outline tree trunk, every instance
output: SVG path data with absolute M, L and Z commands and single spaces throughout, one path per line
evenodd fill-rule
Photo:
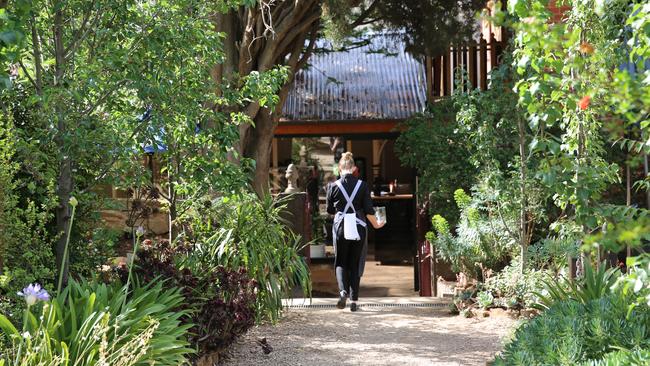
M 169 213 L 169 243 L 171 244 L 178 235 L 179 233 L 178 226 L 176 222 L 178 216 L 176 203 L 174 202 L 170 202 Z
M 256 163 L 253 181 L 253 188 L 260 198 L 269 193 L 269 170 L 271 155 L 271 149 L 274 132 L 274 127 L 273 114 L 266 108 L 257 113 L 255 120 L 255 128 L 249 129 L 249 141 L 246 147 L 245 156 L 254 159 Z
M 643 154 L 643 171 L 645 174 L 644 178 L 647 179 L 648 177 L 648 171 L 649 167 L 648 158 L 648 154 Z M 650 190 L 647 190 L 645 194 L 645 199 L 646 205 L 645 207 L 650 210 Z
M 217 30 L 226 33 L 223 50 L 225 55 L 225 62 L 212 70 L 212 77 L 217 84 L 229 83 L 231 77 L 246 77 L 254 71 L 263 72 L 270 70 L 277 66 L 287 66 L 290 74 L 289 81 L 280 89 L 280 101 L 274 110 L 262 108 L 255 100 L 241 109 L 255 124 L 244 123 L 239 126 L 240 141 L 236 149 L 242 156 L 256 161 L 255 171 L 252 177 L 254 190 L 260 197 L 269 194 L 269 173 L 272 141 L 276 125 L 295 73 L 304 65 L 313 51 L 320 24 L 321 2 L 313 0 L 305 0 L 294 2 L 285 1 L 273 3 L 267 7 L 261 6 L 243 7 L 229 13 L 216 15 L 214 19 Z M 229 107 L 220 110 L 227 113 Z M 234 162 L 238 160 L 234 156 L 230 159 Z M 309 45 L 304 43 L 309 36 Z
M 67 132 L 67 128 L 65 118 L 63 114 L 61 102 L 55 105 L 55 111 L 57 119 L 57 135 L 56 142 L 60 157 L 59 173 L 57 179 L 57 195 L 59 202 L 56 211 L 56 229 L 60 236 L 57 241 L 56 248 L 56 258 L 58 270 L 63 272 L 63 284 L 67 283 L 69 258 L 64 258 L 66 243 L 69 232 L 70 209 L 69 202 L 73 187 L 72 165 L 65 141 L 65 136 Z M 62 4 L 58 3 L 53 7 L 57 10 L 54 16 L 54 24 L 53 31 L 55 51 L 55 79 L 54 81 L 55 89 L 62 88 L 65 69 L 64 22 L 62 10 Z M 61 97 L 64 93 L 60 93 L 57 97 Z
M 172 244 L 174 240 L 178 235 L 178 226 L 176 221 L 178 217 L 178 213 L 177 202 L 178 198 L 174 183 L 172 174 L 170 172 L 171 168 L 175 169 L 175 172 L 178 172 L 179 166 L 178 167 L 180 157 L 176 155 L 175 159 L 177 159 L 175 164 L 169 163 L 168 168 L 168 173 L 167 177 L 168 181 L 168 194 L 167 198 L 169 206 L 169 212 L 168 216 L 169 222 L 168 231 L 169 239 L 169 243 Z M 175 158 L 171 157 L 169 158 L 173 160 Z
M 71 196 L 73 182 L 70 159 L 64 156 L 60 164 L 60 169 L 57 184 L 57 195 L 59 203 L 56 209 L 56 223 L 57 233 L 60 233 L 60 237 L 57 239 L 56 248 L 56 255 L 57 267 L 60 272 L 63 267 L 63 284 L 67 283 L 69 258 L 63 258 L 69 229 L 70 213 L 69 201 Z
M 518 122 L 519 143 L 520 165 L 520 189 L 521 201 L 519 225 L 519 232 L 521 263 L 520 271 L 522 275 L 525 271 L 528 234 L 527 231 L 527 220 L 526 216 L 528 203 L 526 193 L 526 155 L 525 146 L 526 142 L 525 137 L 525 128 L 523 119 L 519 117 Z

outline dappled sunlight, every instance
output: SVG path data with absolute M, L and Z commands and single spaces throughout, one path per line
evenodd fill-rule
M 422 308 L 363 308 L 359 311 L 321 309 L 289 310 L 277 327 L 263 326 L 252 330 L 238 346 L 229 365 L 253 364 L 270 365 L 282 364 L 291 365 L 307 364 L 312 365 L 328 364 L 334 359 L 343 364 L 393 365 L 397 364 L 416 365 L 482 365 L 500 349 L 502 337 L 509 333 L 514 321 L 505 317 L 468 319 L 449 315 L 446 311 Z M 265 356 L 255 340 L 264 336 L 275 350 Z

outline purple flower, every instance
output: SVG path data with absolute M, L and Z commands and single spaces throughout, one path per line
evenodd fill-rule
M 17 293 L 20 296 L 24 297 L 26 302 L 28 306 L 32 306 L 38 301 L 49 301 L 50 297 L 46 290 L 42 289 L 42 287 L 38 284 L 30 284 L 21 291 Z

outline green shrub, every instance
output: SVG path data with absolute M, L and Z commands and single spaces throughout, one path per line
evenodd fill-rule
M 433 215 L 432 222 L 433 231 L 427 234 L 427 238 L 434 246 L 440 258 L 450 263 L 453 270 L 464 273 L 474 278 L 481 278 L 486 276 L 486 271 L 496 267 L 508 257 L 518 244 L 507 234 L 506 225 L 515 226 L 514 222 L 511 218 L 497 219 L 485 213 L 489 211 L 484 207 L 487 203 L 479 193 L 475 196 L 470 196 L 461 189 L 454 191 L 454 197 L 460 212 L 460 218 L 455 229 L 455 236 L 451 232 L 447 220 L 439 215 Z
M 79 223 L 78 231 L 82 231 L 75 237 L 71 238 L 70 249 L 70 272 L 76 277 L 93 278 L 101 266 L 109 263 L 111 258 L 114 258 L 117 254 L 116 250 L 120 237 L 124 234 L 123 231 L 100 226 L 97 220 L 87 220 Z M 79 206 L 83 206 L 83 200 Z
M 54 237 L 49 231 L 49 225 L 53 219 L 53 209 L 57 206 L 53 182 L 37 182 L 43 185 L 38 187 L 33 180 L 19 178 L 18 174 L 21 166 L 17 161 L 16 152 L 17 146 L 15 133 L 12 123 L 4 118 L 0 118 L 0 273 L 4 276 L 0 288 L 0 307 L 14 314 L 21 313 L 23 302 L 17 301 L 16 294 L 26 283 L 40 283 L 50 291 L 53 287 L 55 276 L 55 261 L 53 253 Z M 35 198 L 20 192 L 31 193 Z
M 512 366 L 517 365 L 574 365 L 604 357 L 607 353 L 620 349 L 648 348 L 650 344 L 650 311 L 646 308 L 638 308 L 630 313 L 630 317 L 626 318 L 630 298 L 616 294 L 582 303 L 572 299 L 556 302 L 549 309 L 519 328 L 515 333 L 514 340 L 506 345 L 503 352 L 497 359 L 495 364 Z
M 529 307 L 539 301 L 537 293 L 541 292 L 544 288 L 544 280 L 549 279 L 551 275 L 550 271 L 540 270 L 526 269 L 522 275 L 520 271 L 520 259 L 517 257 L 507 266 L 496 274 L 488 278 L 483 284 L 486 290 L 491 291 L 496 297 L 507 299 L 508 307 L 513 307 L 517 305 Z
M 486 291 L 482 291 L 484 292 L 479 292 L 476 297 L 477 298 L 477 302 L 481 308 L 486 309 L 494 303 L 494 298 L 493 296 L 490 292 Z
M 430 201 L 430 210 L 432 214 L 442 212 L 455 225 L 459 213 L 452 199 L 454 190 L 459 187 L 459 182 L 466 185 L 461 188 L 470 188 L 476 174 L 476 170 L 470 162 L 470 149 L 465 142 L 466 138 L 465 134 L 457 128 L 455 121 L 457 109 L 452 98 L 445 98 L 430 107 L 426 112 L 414 115 L 401 125 L 403 131 L 395 143 L 395 149 L 403 165 L 415 168 L 419 174 L 420 194 L 424 195 L 423 199 Z
M 257 321 L 268 320 L 277 321 L 283 308 L 282 301 L 297 285 L 302 288 L 304 296 L 309 296 L 311 292 L 311 284 L 308 267 L 300 252 L 303 248 L 300 238 L 291 232 L 280 215 L 286 207 L 286 200 L 276 200 L 269 196 L 261 199 L 252 194 L 215 199 L 207 202 L 197 202 L 189 214 L 189 227 L 185 233 L 186 238 L 191 241 L 194 254 L 188 259 L 195 263 L 189 264 L 210 272 L 221 266 L 236 270 L 242 267 L 246 268 L 249 276 L 259 284 L 256 307 Z
M 610 353 L 606 355 L 603 359 L 586 362 L 582 366 L 618 366 L 641 365 L 646 365 L 650 364 L 650 350 L 646 349 L 642 350 L 623 350 Z
M 8 310 L 4 314 L 21 314 L 24 303 L 16 298 L 16 293 L 27 283 L 38 283 L 51 292 L 55 287 L 56 275 L 55 248 L 58 235 L 54 229 L 55 211 L 59 203 L 56 193 L 56 182 L 55 175 L 51 169 L 54 164 L 52 156 L 48 155 L 46 148 L 36 142 L 37 139 L 25 138 L 26 131 L 14 128 L 11 122 L 1 117 L 0 122 L 0 272 L 4 278 L 0 286 L 0 308 Z M 73 227 L 70 252 L 70 271 L 75 277 L 95 275 L 99 266 L 106 263 L 107 258 L 114 255 L 113 247 L 116 237 L 110 230 L 98 228 L 97 198 L 91 193 L 86 193 L 80 200 L 79 215 Z

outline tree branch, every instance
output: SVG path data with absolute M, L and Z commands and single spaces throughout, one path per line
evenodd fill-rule
M 508 233 L 514 240 L 519 240 L 519 236 L 514 233 L 510 230 L 508 225 L 505 220 L 502 214 L 501 208 L 498 202 L 496 203 L 497 211 L 498 213 L 503 225 L 504 225 L 504 228 Z
M 316 9 L 299 23 L 291 28 L 295 30 L 294 37 L 286 36 L 282 38 L 282 42 L 277 46 L 277 50 L 276 54 L 279 58 L 290 52 L 286 49 L 293 49 L 296 47 L 292 44 L 297 39 L 302 39 L 304 43 L 305 37 L 304 35 L 308 29 L 314 25 L 314 23 L 318 22 L 320 18 L 320 9 Z M 300 47 L 301 51 L 304 45 L 301 42 Z
M 360 25 L 367 24 L 365 21 L 368 17 L 374 11 L 377 6 L 379 2 L 379 0 L 375 0 L 369 7 L 364 10 L 354 22 L 350 24 L 350 29 L 353 29 Z
M 92 189 L 99 181 L 106 177 L 106 176 L 110 170 L 115 164 L 119 158 L 119 154 L 114 154 L 110 161 L 100 173 L 94 178 L 90 184 L 79 193 L 81 194 L 85 193 Z M 144 119 L 136 126 L 130 135 L 127 140 L 130 140 L 134 138 L 136 134 L 140 131 L 141 127 L 148 121 L 148 119 Z
M 19 64 L 21 68 L 27 77 L 30 82 L 34 87 L 39 95 L 39 87 L 38 85 L 32 77 L 25 66 L 22 61 L 19 61 Z
M 73 31 L 73 34 L 72 39 L 75 40 L 79 40 L 82 34 L 86 31 L 86 27 L 91 14 L 93 9 L 96 2 L 96 0 L 93 0 L 89 7 L 88 8 L 84 13 L 80 27 L 78 29 Z M 74 43 L 70 45 L 70 46 L 66 52 L 68 54 L 70 47 L 71 49 Z
M 69 60 L 74 54 L 78 48 L 85 40 L 96 26 L 101 19 L 101 16 L 103 13 L 102 9 L 98 9 L 98 10 L 90 26 L 88 26 L 79 38 L 75 39 L 69 46 L 65 51 L 65 58 Z
M 316 22 L 311 32 L 310 40 L 308 45 L 301 58 L 296 65 L 296 69 L 294 73 L 303 68 L 306 63 L 313 53 L 318 35 L 318 30 L 320 22 Z
M 84 115 L 89 115 L 102 103 L 112 94 L 121 87 L 130 83 L 130 81 L 125 79 L 119 81 L 111 88 L 104 93 L 93 103 L 85 110 L 81 113 Z
M 239 59 L 238 70 L 242 71 L 246 68 L 246 64 L 250 64 L 252 60 L 252 55 L 250 52 L 250 48 L 255 40 L 255 26 L 258 16 L 256 8 L 251 8 L 246 10 L 247 17 L 246 15 L 245 27 L 239 51 Z M 245 55 L 246 51 L 248 51 L 248 56 Z M 246 72 L 241 75 L 247 74 Z
M 42 95 L 42 57 L 41 44 L 36 27 L 36 20 L 34 14 L 32 13 L 30 18 L 31 22 L 31 29 L 32 45 L 34 61 L 35 68 L 36 84 L 36 91 L 38 95 Z

